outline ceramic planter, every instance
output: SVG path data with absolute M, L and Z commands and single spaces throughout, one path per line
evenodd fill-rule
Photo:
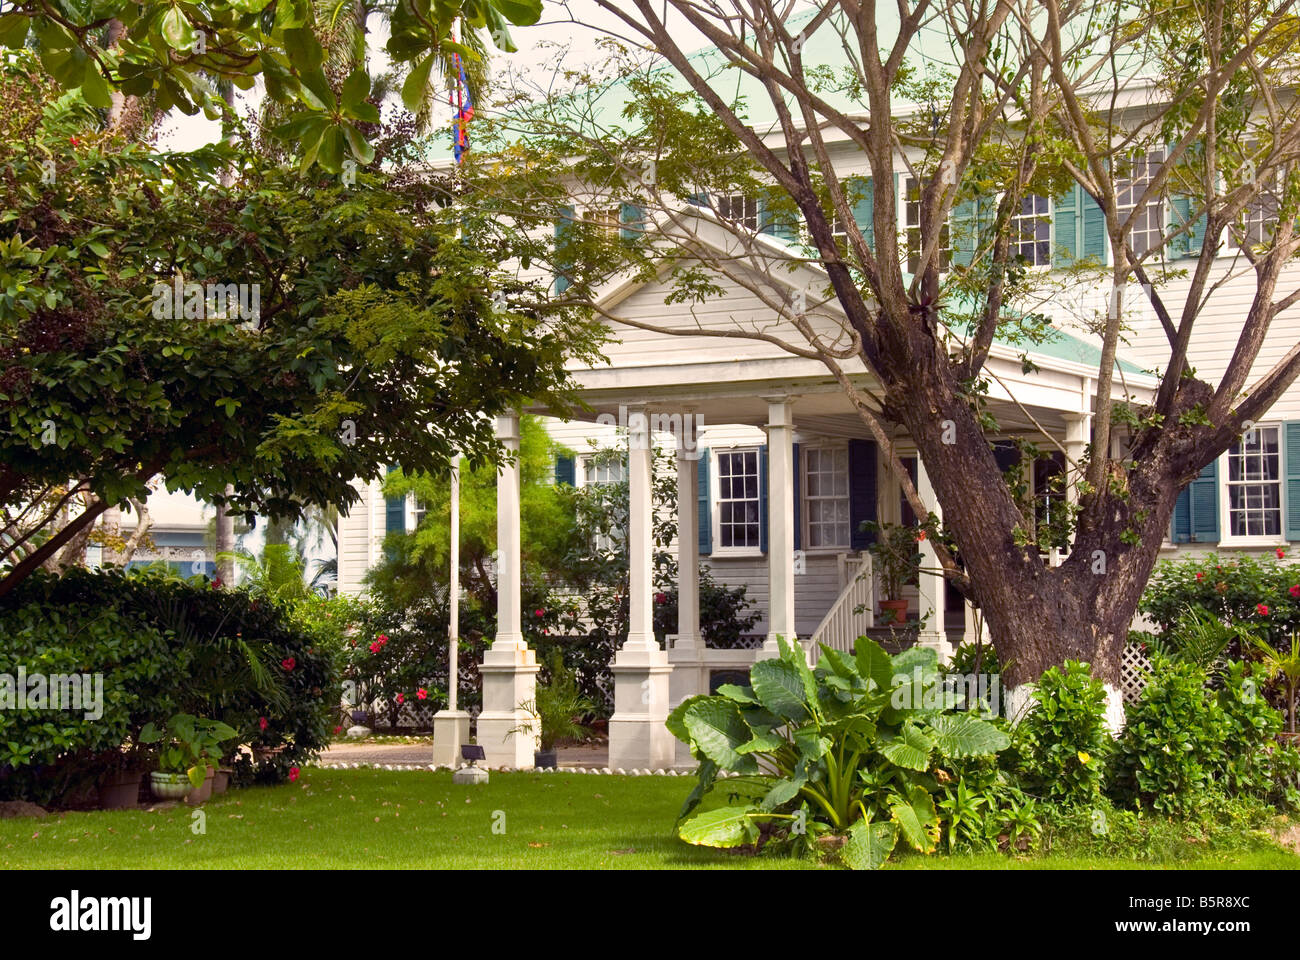
M 908 601 L 904 599 L 902 600 L 882 600 L 878 601 L 879 607 L 882 614 L 893 611 L 893 615 L 889 625 L 900 624 L 905 621 L 908 607 Z
M 228 789 L 231 775 L 233 771 L 227 768 L 221 768 L 216 770 L 213 780 L 212 792 L 214 795 L 224 793 Z
M 193 788 L 186 774 L 165 773 L 156 771 L 150 774 L 150 784 L 153 795 L 157 798 L 163 800 L 182 800 L 189 796 Z
M 192 805 L 198 805 L 207 801 L 212 796 L 216 770 L 212 767 L 208 767 L 202 785 L 193 789 L 191 793 L 185 798 L 186 802 Z

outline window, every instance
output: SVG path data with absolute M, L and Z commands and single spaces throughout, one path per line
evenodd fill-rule
M 623 482 L 626 478 L 626 463 L 622 460 L 605 457 L 583 457 L 582 461 L 583 465 L 583 486 L 599 485 Z
M 721 548 L 758 548 L 760 544 L 760 518 L 759 457 L 758 450 L 720 452 L 717 457 L 719 493 L 718 527 L 718 542 Z
M 924 244 L 921 234 L 920 211 L 920 186 L 916 179 L 909 177 L 905 181 L 905 221 L 907 241 L 908 272 L 914 275 L 918 272 Z M 950 267 L 952 252 L 950 223 L 946 222 L 941 226 L 939 250 L 939 272 L 946 272 Z
M 720 218 L 730 221 L 749 230 L 757 231 L 759 226 L 758 219 L 758 208 L 757 199 L 738 194 L 722 196 L 715 198 L 715 211 Z
M 831 216 L 831 230 L 833 239 L 840 250 L 847 249 L 848 235 L 846 222 L 837 214 Z M 813 241 L 806 219 L 800 223 L 800 240 L 805 246 L 812 247 Z
M 804 448 L 804 477 L 802 486 L 806 521 L 806 536 L 804 541 L 809 549 L 850 546 L 850 527 L 847 448 Z
M 606 239 L 618 239 L 622 225 L 621 220 L 621 207 L 614 206 L 606 208 L 593 209 L 587 210 L 587 217 L 596 232 L 604 235 Z
M 1129 177 L 1116 181 L 1116 196 L 1120 222 L 1126 221 L 1135 208 L 1164 158 L 1163 150 L 1133 157 Z M 1134 257 L 1141 258 L 1151 250 L 1160 248 L 1163 244 L 1165 223 L 1163 202 L 1159 196 L 1150 196 L 1134 219 L 1130 228 L 1129 241 Z
M 1271 243 L 1278 218 L 1279 201 L 1282 186 L 1281 179 L 1276 170 L 1258 175 L 1258 193 L 1242 211 L 1240 225 L 1242 247 L 1250 247 Z M 1255 161 L 1251 158 L 1260 153 L 1259 143 L 1253 141 L 1247 144 L 1245 151 L 1247 158 L 1245 166 L 1249 174 L 1243 169 L 1242 180 L 1256 179 L 1254 175 Z
M 1276 426 L 1257 426 L 1245 434 L 1237 445 L 1228 450 L 1228 526 L 1231 537 L 1282 537 L 1282 489 L 1280 443 L 1280 428 Z
M 1044 196 L 1032 195 L 1022 198 L 1020 211 L 1011 220 L 1013 252 L 1031 266 L 1051 266 L 1051 240 L 1050 199 Z
M 1054 523 L 1059 529 L 1066 519 L 1065 456 L 1059 451 L 1052 451 L 1050 454 L 1036 459 L 1033 464 L 1033 484 L 1036 522 L 1041 527 L 1045 525 L 1051 527 Z
M 418 529 L 422 523 L 428 511 L 428 506 L 427 502 L 412 495 L 413 505 L 412 520 L 413 518 L 412 530 Z

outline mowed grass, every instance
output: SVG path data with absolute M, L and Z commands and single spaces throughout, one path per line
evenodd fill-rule
M 681 868 L 781 869 L 818 867 L 813 861 L 781 857 L 752 857 L 691 846 L 675 838 L 674 819 L 693 784 L 692 778 L 492 772 L 487 786 L 453 785 L 450 772 L 307 769 L 295 784 L 230 791 L 204 804 L 205 834 L 192 833 L 194 808 L 180 806 L 158 811 L 103 811 L 0 821 L 0 869 L 49 868 L 257 869 L 262 868 L 562 869 L 581 868 L 650 869 Z
M 562 869 L 809 869 L 821 866 L 813 861 L 774 855 L 746 856 L 687 845 L 674 837 L 674 819 L 693 783 L 690 778 L 600 776 L 562 773 L 492 773 L 489 785 L 475 787 L 454 785 L 449 772 L 307 769 L 296 784 L 231 791 L 201 807 L 204 832 L 196 832 L 196 809 L 178 806 L 152 812 L 144 810 L 73 813 L 0 821 L 0 869 L 47 868 L 259 869 L 263 868 Z M 1157 863 L 1055 856 L 1013 858 L 996 854 L 972 856 L 902 856 L 888 866 L 897 869 L 1029 869 L 1182 868 L 1297 869 L 1300 857 L 1263 844 L 1257 849 L 1185 856 Z

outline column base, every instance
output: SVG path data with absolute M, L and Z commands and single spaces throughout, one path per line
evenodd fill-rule
M 639 645 L 631 649 L 626 645 L 616 654 L 612 669 L 615 679 L 615 711 L 609 722 L 609 768 L 614 769 L 659 769 L 673 766 L 675 759 L 675 739 L 665 726 L 669 708 L 669 683 L 673 669 L 666 652 L 654 644 L 652 648 Z
M 779 655 L 780 650 L 778 642 L 778 638 L 784 639 L 789 645 L 794 646 L 800 645 L 801 641 L 796 636 L 792 635 L 769 633 L 762 644 L 761 651 L 766 655 L 764 658 L 775 657 Z
M 940 665 L 945 665 L 951 661 L 954 651 L 953 647 L 947 638 L 945 634 L 921 632 L 917 638 L 916 645 L 920 647 L 935 650 Z
M 460 750 L 461 745 L 469 743 L 471 718 L 467 712 L 459 710 L 442 710 L 435 714 L 433 720 L 433 764 L 440 766 L 458 767 L 461 761 Z
M 539 669 L 534 653 L 521 639 L 499 634 L 497 639 L 485 653 L 480 669 L 483 687 L 483 708 L 477 719 L 476 742 L 485 749 L 485 766 L 497 768 L 530 769 L 534 766 L 534 754 L 538 745 L 539 724 L 536 719 L 523 705 L 534 702 L 536 693 L 536 675 Z M 526 733 L 519 729 L 530 723 L 533 731 Z

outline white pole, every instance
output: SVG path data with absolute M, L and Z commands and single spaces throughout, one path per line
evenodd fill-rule
M 460 529 L 459 506 L 459 456 L 452 459 L 450 482 L 450 542 L 449 621 L 449 711 L 456 711 L 458 707 L 458 642 L 459 588 L 459 541 Z

